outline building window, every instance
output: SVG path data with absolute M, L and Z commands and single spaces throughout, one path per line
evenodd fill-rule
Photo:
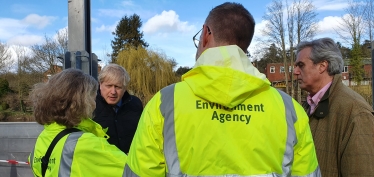
M 289 66 L 289 73 L 292 73 L 293 67 L 291 66 Z
M 281 66 L 280 69 L 280 73 L 284 73 L 285 71 L 285 70 L 284 66 Z
M 275 73 L 275 66 L 271 66 L 270 69 L 270 73 Z
M 348 66 L 344 66 L 343 71 L 343 73 L 348 73 Z

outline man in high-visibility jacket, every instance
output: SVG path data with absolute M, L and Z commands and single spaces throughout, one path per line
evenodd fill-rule
M 253 17 L 240 3 L 225 3 L 212 9 L 207 18 L 203 27 L 197 46 L 196 63 L 192 70 L 182 76 L 182 81 L 164 88 L 151 99 L 145 108 L 138 125 L 130 150 L 125 170 L 126 176 L 142 176 L 152 177 L 171 176 L 175 177 L 182 176 L 270 176 L 320 176 L 320 173 L 310 129 L 308 125 L 308 118 L 302 107 L 294 100 L 283 92 L 271 87 L 269 81 L 251 63 L 243 51 L 247 50 L 253 36 L 255 24 Z

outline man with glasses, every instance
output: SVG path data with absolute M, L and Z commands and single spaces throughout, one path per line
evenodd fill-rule
M 195 67 L 182 76 L 182 82 L 165 87 L 152 98 L 145 108 L 140 120 L 131 146 L 125 171 L 125 176 L 150 176 L 154 177 L 169 176 L 259 176 L 263 177 L 286 176 L 320 176 L 318 164 L 306 113 L 300 105 L 288 95 L 271 87 L 269 81 L 251 63 L 245 54 L 254 34 L 255 24 L 253 17 L 240 3 L 224 3 L 211 10 L 200 32 L 193 37 L 197 50 Z
M 311 41 L 304 41 L 298 44 L 297 49 L 297 59 L 295 63 L 294 73 L 297 77 L 300 88 L 308 92 L 307 101 L 303 104 L 310 117 L 309 122 L 314 140 L 318 159 L 321 169 L 322 176 L 332 177 L 361 176 L 374 176 L 374 119 L 372 107 L 367 103 L 363 97 L 342 83 L 342 78 L 341 74 L 344 64 L 341 52 L 337 44 L 330 38 L 322 38 Z

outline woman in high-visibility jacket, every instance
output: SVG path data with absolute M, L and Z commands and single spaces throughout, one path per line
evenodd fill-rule
M 37 138 L 35 146 L 29 157 L 29 161 L 35 177 L 43 177 L 42 166 L 42 160 L 51 144 L 53 139 L 62 131 L 74 127 L 77 131 L 64 136 L 57 142 L 52 150 L 45 169 L 45 176 L 57 177 L 60 176 L 83 177 L 106 176 L 124 176 L 124 169 L 127 156 L 114 145 L 110 145 L 107 141 L 107 136 L 100 125 L 91 120 L 92 113 L 95 107 L 95 98 L 98 86 L 97 80 L 77 69 L 67 69 L 51 77 L 49 81 L 36 85 L 30 94 L 30 98 L 33 102 L 35 119 L 39 124 L 44 125 L 44 129 Z

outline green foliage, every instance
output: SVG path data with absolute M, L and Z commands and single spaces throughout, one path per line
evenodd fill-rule
M 350 60 L 351 70 L 349 71 L 352 76 L 354 81 L 358 84 L 363 80 L 364 70 L 362 62 L 362 54 L 361 49 L 359 44 L 355 44 L 357 45 L 353 45 L 353 47 L 351 51 L 351 56 Z
M 362 57 L 365 58 L 371 58 L 371 44 L 370 40 L 365 40 L 363 44 L 361 45 Z
M 2 102 L 0 106 L 1 110 L 5 110 L 9 108 L 9 104 L 5 103 L 7 102 Z
M 130 90 L 142 100 L 144 105 L 145 105 L 152 96 L 158 91 L 164 87 L 178 81 L 173 70 L 174 65 L 176 64 L 174 60 L 169 58 L 163 53 L 141 47 L 136 48 L 138 49 L 132 48 L 120 52 L 116 63 L 122 66 L 126 69 L 129 74 L 131 78 L 128 88 Z
M 142 25 L 140 18 L 137 14 L 133 14 L 133 15 L 128 17 L 124 16 L 117 25 L 115 30 L 116 31 L 111 34 L 115 35 L 114 40 L 111 41 L 112 50 L 113 50 L 111 57 L 112 57 L 112 62 L 114 63 L 115 62 L 120 51 L 129 49 L 134 46 L 136 50 L 139 47 L 144 47 L 144 48 L 148 47 L 148 45 L 143 39 L 143 32 L 138 31 Z
M 338 47 L 341 52 L 343 60 L 345 59 L 349 59 L 351 56 L 350 57 L 351 53 L 351 49 L 347 47 L 343 46 L 342 45 L 340 42 L 337 42 Z
M 177 76 L 181 76 L 191 70 L 193 68 L 188 67 L 184 67 L 180 66 L 175 73 L 176 73 Z
M 273 42 L 268 48 L 264 49 L 265 51 L 264 55 L 261 59 L 260 61 L 256 61 L 256 66 L 259 70 L 260 72 L 265 73 L 265 68 L 266 68 L 268 63 L 282 63 L 283 61 L 283 59 L 281 53 L 281 49 L 275 46 L 275 45 Z
M 4 78 L 0 78 L 0 97 L 1 97 L 7 94 L 10 90 L 9 86 L 9 82 L 5 79 Z
M 27 96 L 28 95 L 31 88 L 28 84 L 24 82 L 20 82 L 19 85 L 19 94 L 23 96 Z

